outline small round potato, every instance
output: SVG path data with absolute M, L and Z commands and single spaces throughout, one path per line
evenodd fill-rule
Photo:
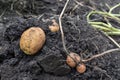
M 28 55 L 33 55 L 39 51 L 42 47 L 45 42 L 45 38 L 46 39 L 44 31 L 40 28 L 38 27 L 32 27 L 23 32 L 22 36 L 21 34 L 20 43 L 20 47 L 23 52 Z
M 80 73 L 84 73 L 86 70 L 86 66 L 83 62 L 82 64 L 78 64 L 76 68 L 76 70 Z
M 58 32 L 59 31 L 59 27 L 57 26 L 49 26 L 50 31 L 53 32 Z
M 58 32 L 59 30 L 59 26 L 57 22 L 55 21 L 57 20 L 52 20 L 52 24 L 53 23 L 50 27 L 49 25 L 49 30 L 52 32 Z
M 80 57 L 77 53 L 70 52 L 69 56 L 68 54 L 67 57 L 66 62 L 69 66 L 73 68 L 74 67 L 78 64 L 76 63 L 79 63 L 81 58 Z M 74 59 L 74 60 L 73 61 L 73 59 Z

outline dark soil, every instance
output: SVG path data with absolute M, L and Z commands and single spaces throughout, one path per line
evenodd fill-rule
M 71 68 L 67 65 L 65 61 L 66 57 L 66 54 L 63 48 L 62 44 L 60 31 L 54 33 L 49 30 L 48 26 L 52 24 L 51 20 L 54 19 L 58 22 L 58 18 L 61 11 L 64 6 L 66 0 L 12 0 L 0 0 L 0 13 L 2 14 L 0 18 L 0 80 L 120 80 L 120 56 L 119 52 L 115 52 L 111 54 L 108 54 L 104 56 L 97 58 L 85 63 L 87 67 L 87 69 L 85 73 L 81 74 L 79 74 L 76 70 Z M 93 55 L 98 54 L 109 49 L 117 48 L 116 47 L 104 34 L 90 26 L 87 22 L 86 20 L 86 16 L 92 9 L 93 8 L 98 9 L 96 10 L 108 11 L 108 9 L 105 4 L 108 4 L 109 6 L 113 6 L 119 3 L 120 1 L 120 0 L 83 0 L 85 1 L 78 0 L 79 2 L 83 2 L 83 6 L 79 6 L 74 10 L 73 11 L 74 7 L 78 4 L 73 0 L 70 0 L 63 17 L 62 19 L 62 23 L 65 36 L 65 41 L 67 49 L 70 51 L 78 53 L 79 55 L 83 55 L 83 59 L 88 58 L 92 56 Z M 20 50 L 19 43 L 20 37 L 23 32 L 27 29 L 34 26 L 36 27 L 40 27 L 45 31 L 46 35 L 46 42 L 42 49 L 35 55 L 34 56 L 30 56 L 26 55 Z M 119 42 L 120 39 L 119 36 L 115 36 L 114 39 Z M 115 12 L 119 11 L 119 9 L 115 11 Z

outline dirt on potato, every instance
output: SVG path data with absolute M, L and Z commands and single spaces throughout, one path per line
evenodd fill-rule
M 6 0 L 0 0 L 0 15 L 1 13 L 0 20 L 0 80 L 120 80 L 120 55 L 117 51 L 92 60 L 88 62 L 84 63 L 86 65 L 86 69 L 85 73 L 81 74 L 77 72 L 75 68 L 70 68 L 66 63 L 66 56 L 67 56 L 63 48 L 60 31 L 56 32 L 52 32 L 49 30 L 49 26 L 52 25 L 52 20 L 56 20 L 57 24 L 58 23 L 58 19 L 61 12 L 65 4 L 66 0 Z M 70 0 L 64 14 L 62 18 L 62 21 L 63 31 L 65 35 L 65 42 L 66 46 L 69 51 L 74 52 L 81 56 L 82 54 L 82 58 L 85 59 L 89 58 L 94 55 L 99 54 L 105 51 L 110 49 L 117 48 L 117 46 L 112 42 L 100 31 L 95 29 L 90 25 L 88 23 L 86 19 L 87 14 L 92 10 L 97 10 L 108 11 L 109 9 L 106 5 L 106 4 L 110 6 L 111 7 L 119 3 L 120 3 L 120 0 Z M 19 44 L 20 38 L 23 32 L 29 28 L 34 26 L 39 27 L 43 29 L 46 35 L 46 41 L 41 50 L 40 50 L 35 54 L 37 55 L 30 56 L 25 54 L 20 48 Z M 120 40 L 119 36 L 112 36 L 119 44 Z M 115 13 L 119 12 L 119 8 L 114 11 Z M 99 18 L 101 17 L 97 16 L 95 16 Z

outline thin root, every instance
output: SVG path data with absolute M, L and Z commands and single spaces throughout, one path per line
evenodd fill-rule
M 114 48 L 116 49 L 111 49 L 101 53 L 96 55 L 94 55 L 91 57 L 87 59 L 82 60 L 82 62 L 87 62 L 91 60 L 102 56 L 106 54 L 110 54 L 111 52 L 120 51 L 120 48 Z
M 68 4 L 69 0 L 67 0 L 63 9 L 59 17 L 59 23 L 61 34 L 62 39 L 63 47 L 67 54 L 69 54 L 69 53 L 67 49 L 65 44 L 64 33 L 62 27 L 61 19 L 63 15 Z

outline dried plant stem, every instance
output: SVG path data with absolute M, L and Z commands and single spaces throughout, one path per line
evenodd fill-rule
M 64 33 L 62 27 L 61 19 L 63 15 L 68 4 L 69 0 L 67 0 L 61 13 L 59 17 L 59 23 L 61 34 L 62 39 L 63 47 L 66 53 L 69 54 L 68 50 L 67 49 L 65 44 Z
M 119 48 L 120 48 L 119 42 L 118 44 L 112 37 L 105 33 L 106 32 L 100 31 L 110 40 Z
M 2 13 L 0 16 L 0 18 L 4 15 L 7 9 L 7 7 Z
M 76 0 L 74 0 L 78 5 L 83 6 L 84 6 L 83 3 L 84 2 L 79 2 Z
M 105 34 L 107 38 L 108 36 L 108 40 L 109 38 L 119 49 L 120 47 L 120 46 L 113 38 L 106 34 Z
M 59 24 L 61 33 L 62 43 L 63 43 L 63 47 L 67 55 L 71 57 L 76 64 L 79 64 L 74 58 L 70 56 L 68 51 L 66 47 L 65 41 L 64 34 L 63 30 L 62 25 L 61 19 L 68 4 L 69 0 L 67 0 L 61 13 L 59 17 Z
M 94 55 L 91 57 L 87 59 L 81 61 L 83 62 L 87 62 L 93 59 L 103 56 L 103 55 L 111 53 L 111 52 L 120 51 L 120 48 L 114 48 L 116 49 L 111 49 L 99 54 L 95 55 Z

